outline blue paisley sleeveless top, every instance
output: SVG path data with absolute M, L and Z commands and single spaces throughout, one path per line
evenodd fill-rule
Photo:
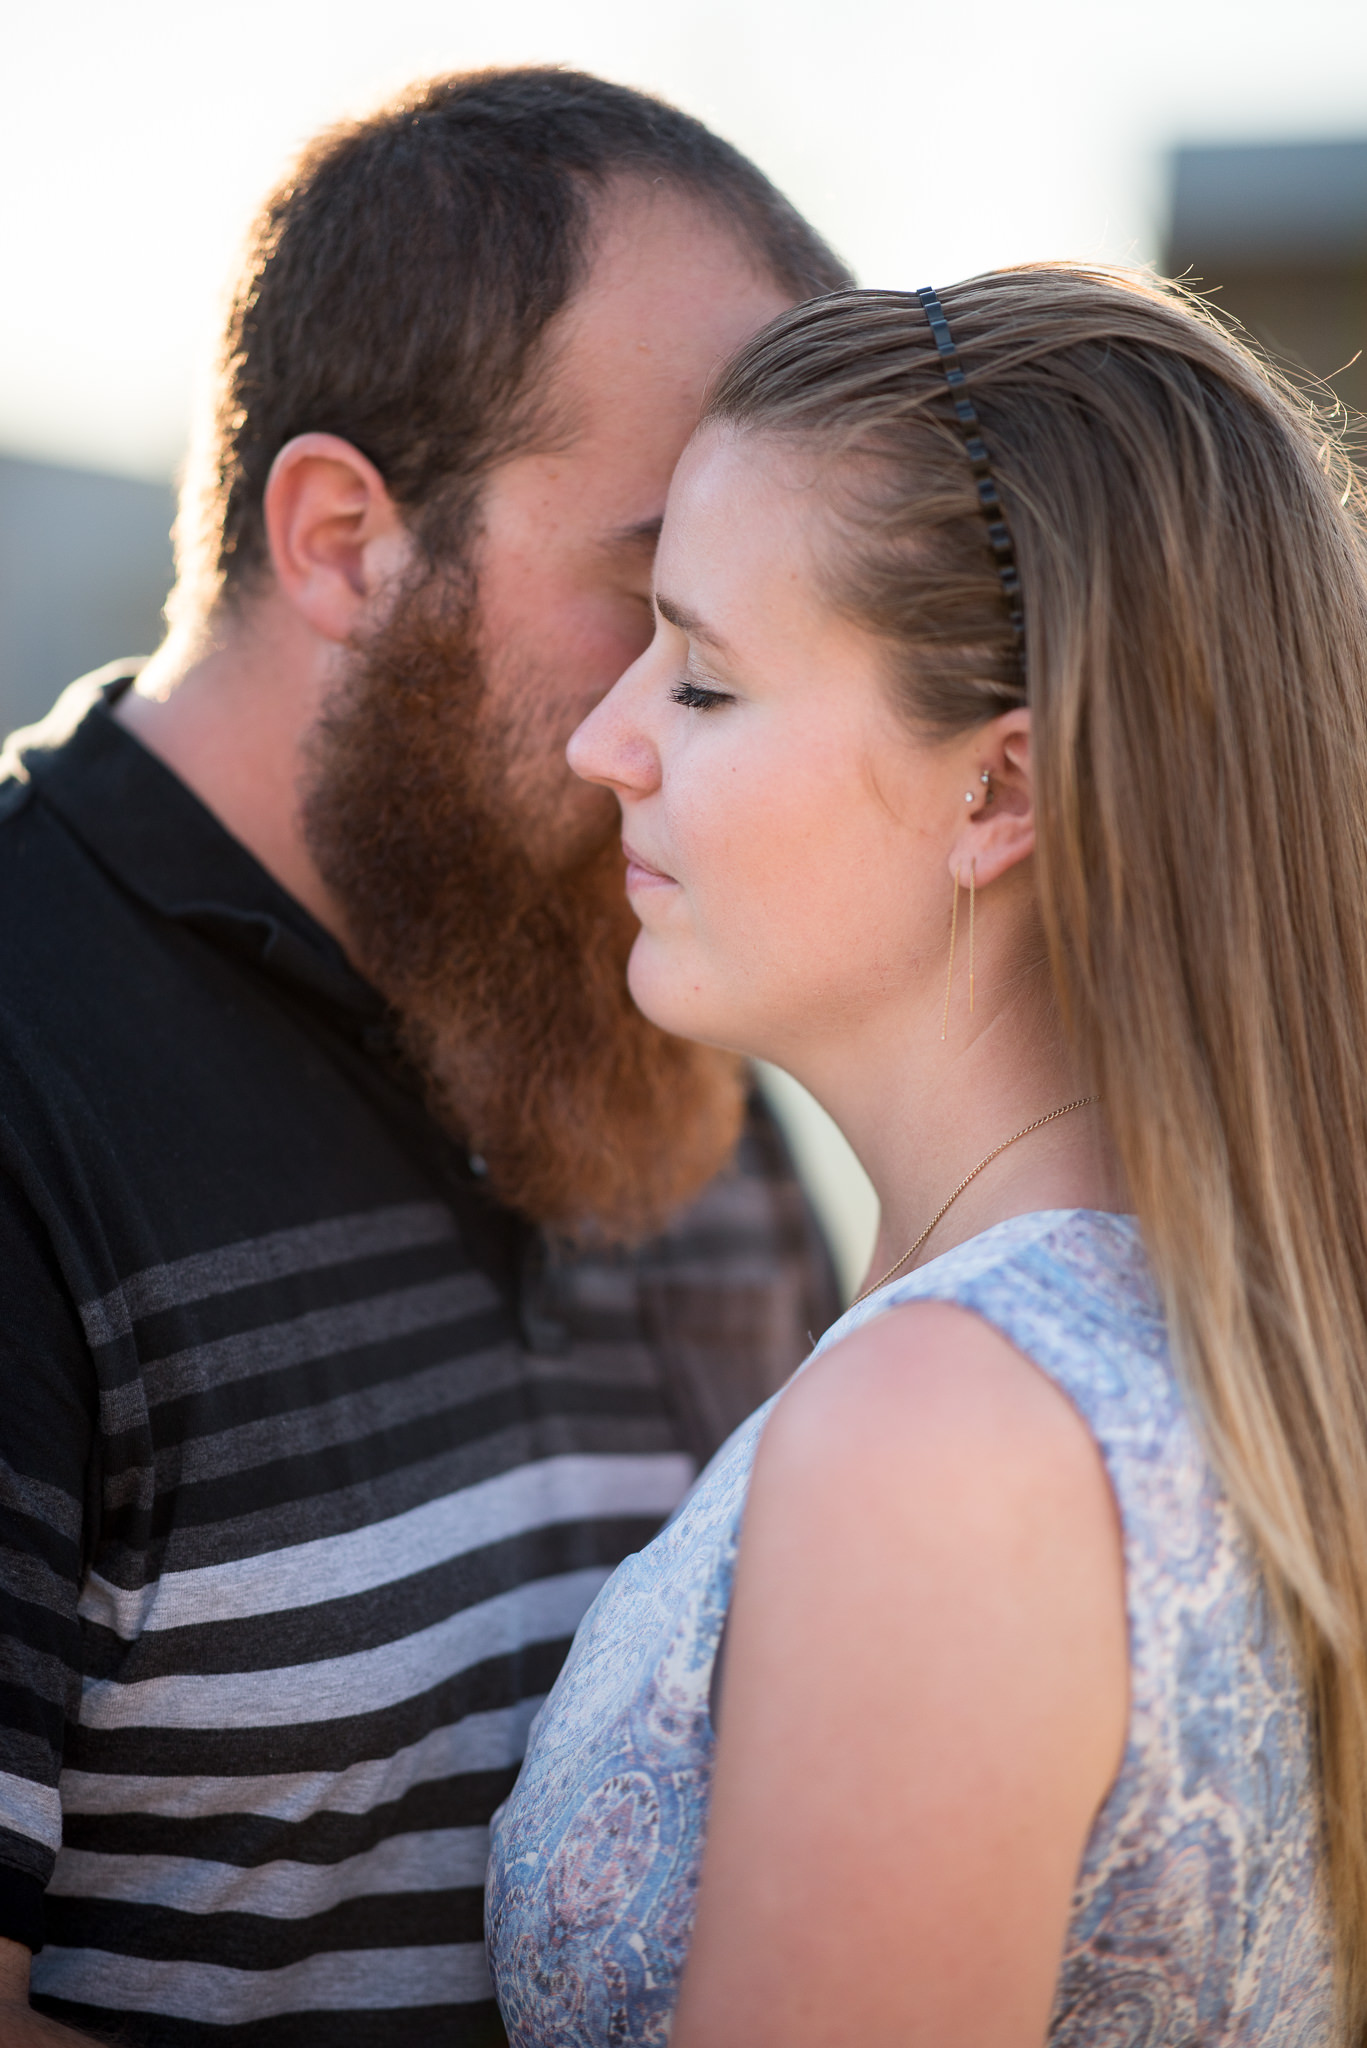
M 1324 2048 L 1333 2038 L 1329 1925 L 1305 1701 L 1245 1540 L 1204 1452 L 1172 1365 L 1161 1309 L 1132 1219 L 1066 1210 L 1016 1217 L 953 1249 L 845 1314 L 817 1350 L 898 1302 L 929 1298 L 956 1302 L 989 1320 L 1069 1396 L 1101 1447 L 1122 1520 L 1131 1652 L 1131 1713 L 1123 1767 L 1094 1825 L 1079 1872 L 1048 2040 L 1053 2048 Z M 665 2043 L 690 1939 L 714 1752 L 708 1689 L 728 1602 L 749 1473 L 770 1402 L 732 1436 L 663 1534 L 618 1569 L 581 1625 L 568 1663 L 535 1722 L 520 1780 L 494 1822 L 486 1927 L 495 1986 L 513 2048 L 611 2048 Z

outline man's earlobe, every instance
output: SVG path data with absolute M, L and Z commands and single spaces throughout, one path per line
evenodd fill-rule
M 274 573 L 280 592 L 322 638 L 339 642 L 350 639 L 384 589 L 400 575 L 412 553 L 412 541 L 381 474 L 362 452 L 338 435 L 309 433 L 294 437 L 275 456 L 264 494 L 263 510 Z

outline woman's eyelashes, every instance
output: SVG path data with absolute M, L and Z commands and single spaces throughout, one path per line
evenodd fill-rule
M 705 710 L 733 700 L 730 693 L 702 684 L 686 674 L 677 679 L 670 693 L 672 701 L 687 708 Z

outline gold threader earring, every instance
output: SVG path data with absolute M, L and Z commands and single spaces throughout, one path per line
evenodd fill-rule
M 969 903 L 969 1013 L 973 1014 L 975 1006 L 975 907 L 976 859 L 970 862 Z
M 941 1036 L 942 1042 L 946 1040 L 952 981 L 957 924 L 957 917 L 960 883 L 960 870 L 956 867 L 954 881 L 948 966 Z
M 957 929 L 957 918 L 962 869 L 956 867 L 952 903 L 951 928 L 945 999 L 943 1009 L 941 1039 L 946 1040 L 950 1004 Z M 969 1010 L 973 1015 L 975 1007 L 975 919 L 976 859 L 970 861 L 969 900 Z
M 941 1036 L 942 1042 L 946 1039 L 951 995 L 961 871 L 956 867 L 952 907 L 949 957 Z M 975 1008 L 975 917 L 976 859 L 970 862 L 969 897 L 969 1012 L 973 1015 Z M 985 807 L 993 798 L 991 772 L 985 769 L 979 775 Z M 975 792 L 971 789 L 965 793 L 965 802 L 971 806 L 975 800 Z

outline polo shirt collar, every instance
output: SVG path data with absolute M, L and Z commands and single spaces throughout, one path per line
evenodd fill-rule
M 125 889 L 165 916 L 198 930 L 213 943 L 248 957 L 272 976 L 323 1002 L 372 1034 L 386 1014 L 384 998 L 352 967 L 339 943 L 287 892 L 169 768 L 113 717 L 113 706 L 132 684 L 136 671 L 121 663 L 70 685 L 44 721 L 13 736 L 5 764 L 18 779 L 27 782 Z

